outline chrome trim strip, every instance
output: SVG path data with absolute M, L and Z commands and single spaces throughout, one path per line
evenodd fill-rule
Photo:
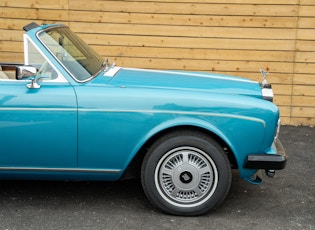
M 281 120 L 279 117 L 277 124 L 276 132 L 274 137 L 274 141 L 277 141 L 279 136 L 281 124 Z
M 70 112 L 68 111 L 77 112 L 87 112 L 108 113 L 141 113 L 162 114 L 184 115 L 204 116 L 211 117 L 225 117 L 252 121 L 262 123 L 265 128 L 266 124 L 264 120 L 257 118 L 250 117 L 238 115 L 228 114 L 213 113 L 203 112 L 191 112 L 187 111 L 165 110 L 126 110 L 122 109 L 120 110 L 115 109 L 117 110 L 90 108 L 89 109 L 83 108 L 78 108 L 80 109 L 74 108 L 22 108 L 10 107 L 4 108 L 6 107 L 0 107 L 0 111 L 65 111 Z
M 250 83 L 257 84 L 257 82 L 251 80 L 245 79 L 238 79 L 230 78 L 226 76 L 222 75 L 223 76 L 209 75 L 199 73 L 183 72 L 172 71 L 160 70 L 141 69 L 133 68 L 122 68 L 124 69 L 133 71 L 146 72 L 164 73 L 167 74 L 181 75 L 192 76 L 208 78 L 226 80 L 241 82 L 245 82 Z
M 0 111 L 65 111 L 69 112 L 67 111 L 72 111 L 76 112 L 77 110 L 77 108 L 27 108 L 11 107 L 0 107 Z
M 51 168 L 33 167 L 0 167 L 0 171 L 24 171 L 43 172 L 58 172 L 77 173 L 105 173 L 114 174 L 118 174 L 122 171 L 119 169 L 96 169 L 76 168 Z
M 228 114 L 213 113 L 203 112 L 193 112 L 185 111 L 165 110 L 119 110 L 99 109 L 88 109 L 80 108 L 79 107 L 78 112 L 92 112 L 121 113 L 146 113 L 157 114 L 161 114 L 190 115 L 198 116 L 219 117 L 225 117 L 239 119 L 246 120 L 250 120 L 256 122 L 262 123 L 265 128 L 267 126 L 266 125 L 265 121 L 258 118 L 249 117 L 245 116 Z

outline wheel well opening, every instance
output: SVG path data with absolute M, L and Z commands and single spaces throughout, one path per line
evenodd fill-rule
M 140 177 L 141 169 L 142 162 L 145 155 L 151 145 L 161 137 L 166 134 L 169 133 L 177 131 L 195 131 L 200 132 L 206 135 L 207 135 L 216 141 L 222 148 L 227 155 L 228 158 L 232 169 L 237 168 L 237 163 L 234 155 L 229 146 L 218 136 L 212 132 L 199 127 L 191 126 L 180 126 L 178 127 L 173 127 L 162 131 L 156 134 L 149 139 L 142 147 L 130 163 L 121 179 L 128 179 Z

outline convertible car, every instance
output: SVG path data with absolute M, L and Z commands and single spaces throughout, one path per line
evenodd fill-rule
M 286 165 L 286 154 L 278 138 L 280 125 L 279 110 L 273 102 L 273 91 L 266 78 L 266 74 L 262 69 L 263 79 L 261 83 L 237 77 L 214 74 L 176 71 L 162 71 L 119 67 L 102 58 L 67 27 L 59 24 L 39 25 L 32 23 L 24 27 L 24 64 L 1 63 L 0 80 L 0 180 L 89 180 L 112 181 L 140 177 L 145 194 L 155 207 L 167 213 L 175 215 L 202 215 L 219 206 L 228 194 L 232 178 L 232 169 L 238 169 L 240 177 L 255 184 L 261 183 L 261 170 L 265 171 L 267 175 L 272 176 Z

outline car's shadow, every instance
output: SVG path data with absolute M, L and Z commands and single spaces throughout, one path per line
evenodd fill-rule
M 40 207 L 42 203 L 44 207 L 55 207 L 60 205 L 65 206 L 65 205 L 71 208 L 96 205 L 108 205 L 119 206 L 128 204 L 130 205 L 134 204 L 138 206 L 140 204 L 145 205 L 145 196 L 142 190 L 140 180 L 126 180 L 124 181 L 111 182 L 85 181 L 74 182 L 62 181 L 0 181 L 0 202 L 2 206 L 6 205 L 11 206 L 18 203 L 21 204 L 20 208 L 30 205 L 38 204 Z
M 51 209 L 58 207 L 65 206 L 69 209 L 77 210 L 77 208 L 84 209 L 94 208 L 114 211 L 131 210 L 137 209 L 140 212 L 153 211 L 157 211 L 147 200 L 141 186 L 141 182 L 139 179 L 128 180 L 113 182 L 83 181 L 79 182 L 33 181 L 0 181 L 0 202 L 2 207 L 15 207 L 19 209 L 36 206 L 40 208 Z M 225 201 L 215 212 L 235 211 L 235 209 L 241 210 L 245 206 L 252 209 L 259 208 L 259 203 L 258 195 L 264 201 L 264 195 L 267 195 L 268 186 L 253 186 L 240 179 L 237 171 L 234 171 L 232 185 L 229 193 Z M 243 205 L 252 203 L 254 205 Z

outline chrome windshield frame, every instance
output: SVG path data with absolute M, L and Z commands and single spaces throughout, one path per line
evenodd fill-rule
M 47 31 L 51 30 L 55 28 L 66 28 L 73 33 L 69 28 L 68 26 L 61 24 L 57 25 L 56 25 L 45 28 L 41 30 L 36 33 L 36 37 L 38 40 L 46 49 L 53 57 L 62 67 L 71 77 L 73 80 L 79 83 L 85 83 L 90 81 L 100 74 L 103 70 L 103 66 L 100 66 L 100 70 L 98 71 L 94 74 L 90 75 L 90 77 L 83 80 L 81 80 L 77 79 L 69 69 L 61 62 L 48 46 L 42 40 L 40 37 L 40 34 Z M 87 43 L 86 45 L 88 45 Z

